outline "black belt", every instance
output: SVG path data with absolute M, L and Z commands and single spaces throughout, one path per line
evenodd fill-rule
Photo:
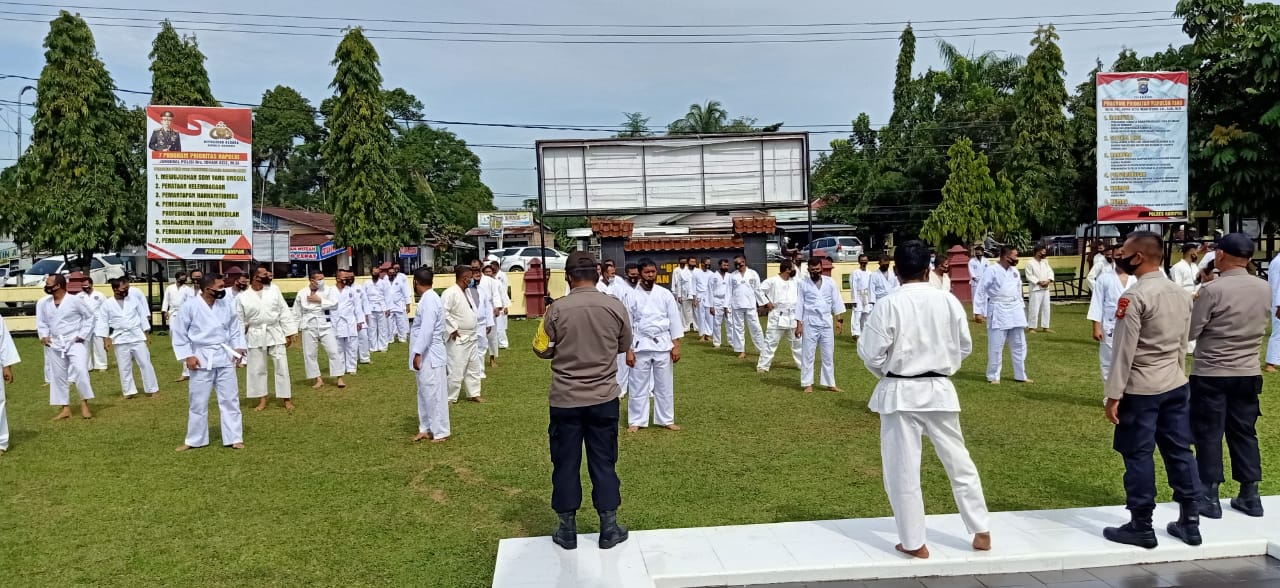
M 948 376 L 934 371 L 930 371 L 914 375 L 901 375 L 890 372 L 884 377 L 898 379 L 913 379 L 936 378 L 947 378 Z

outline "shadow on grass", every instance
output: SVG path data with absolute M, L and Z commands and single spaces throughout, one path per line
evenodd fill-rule
M 1090 397 L 1083 397 L 1078 395 L 1066 393 L 1046 391 L 1025 387 L 1019 387 L 1015 389 L 1016 395 L 1028 400 L 1039 401 L 1048 401 L 1062 404 L 1086 407 L 1097 408 L 1101 411 L 1102 404 L 1100 396 L 1096 398 Z

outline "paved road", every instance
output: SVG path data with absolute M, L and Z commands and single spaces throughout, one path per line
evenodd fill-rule
M 1186 562 L 1036 573 L 858 581 L 778 584 L 743 587 L 748 588 L 1043 588 L 1202 588 L 1216 587 L 1239 588 L 1280 588 L 1280 560 L 1264 557 Z

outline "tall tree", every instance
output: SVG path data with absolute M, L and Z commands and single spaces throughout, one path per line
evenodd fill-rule
M 420 123 L 424 119 L 423 103 L 403 88 L 397 88 L 384 92 L 383 101 L 393 122 L 393 130 L 398 133 L 402 133 L 412 127 Z
M 756 127 L 757 119 L 750 117 L 739 117 L 730 119 L 728 112 L 719 101 L 711 100 L 704 104 L 692 104 L 685 116 L 668 124 L 668 135 L 694 135 L 724 133 L 742 133 L 775 132 L 779 130 L 783 123 L 776 123 L 762 127 Z
M 254 115 L 253 165 L 259 174 L 267 201 L 274 205 L 288 203 L 295 204 L 308 198 L 303 194 L 285 192 L 280 180 L 288 173 L 294 156 L 302 146 L 319 141 L 322 135 L 322 129 L 316 122 L 316 111 L 309 101 L 294 89 L 287 86 L 277 86 L 264 93 Z
M 890 120 L 890 126 L 901 125 L 907 117 L 912 105 L 914 80 L 913 75 L 916 47 L 916 39 L 912 27 L 908 23 L 900 37 L 900 51 L 895 72 L 895 83 L 893 91 L 893 110 Z
M 919 233 L 922 238 L 940 249 L 959 244 L 966 246 L 982 241 L 988 232 L 997 229 L 1008 229 L 1014 222 L 1012 199 L 1007 179 L 1001 177 L 1000 185 L 992 179 L 986 156 L 973 150 L 971 140 L 962 139 L 948 149 L 949 177 L 942 190 L 943 196 L 941 203 L 932 211 Z
M 493 210 L 492 192 L 481 182 L 481 160 L 467 145 L 452 132 L 422 124 L 408 130 L 397 141 L 393 167 L 405 175 L 405 182 L 411 187 L 410 196 L 426 224 L 441 224 L 460 229 L 474 226 L 477 212 Z M 428 190 L 424 190 L 416 181 L 420 179 L 425 182 Z
M 200 50 L 194 35 L 182 38 L 167 19 L 161 23 L 161 30 L 153 41 L 152 50 L 149 56 L 152 61 L 150 68 L 153 76 L 151 105 L 159 105 L 216 107 L 221 105 L 213 96 L 205 63 L 206 58 Z
M 392 121 L 385 108 L 379 57 L 374 47 L 358 27 L 348 31 L 338 46 L 332 64 L 336 66 L 336 74 L 331 86 L 335 91 L 332 103 L 332 116 L 328 117 L 329 136 L 322 149 L 322 159 L 332 200 L 336 229 L 335 240 L 341 244 L 365 251 L 389 250 L 417 241 L 421 231 L 401 178 L 392 166 L 393 149 Z
M 1069 194 L 1075 177 L 1067 134 L 1066 108 L 1068 97 L 1064 79 L 1065 66 L 1057 41 L 1060 37 L 1051 25 L 1039 28 L 1031 44 L 1034 48 L 1027 59 L 1014 94 L 1017 116 L 1012 126 L 1013 144 L 1007 167 L 1016 186 L 1018 199 L 1026 205 L 1030 222 L 1043 231 L 1060 231 L 1074 227 L 1079 203 L 1062 206 L 1063 196 Z
M 132 140 L 144 135 L 144 127 L 134 128 L 139 122 L 114 95 L 114 82 L 97 53 L 92 32 L 82 19 L 63 10 L 52 22 L 44 42 L 46 62 L 37 85 L 32 143 L 19 162 L 22 190 L 1 209 L 5 218 L 3 224 L 13 232 L 15 239 L 41 250 L 87 254 L 143 242 L 143 225 L 137 211 L 146 211 L 139 161 L 130 151 Z
M 650 118 L 645 116 L 640 112 L 628 112 L 623 113 L 626 119 L 622 125 L 622 130 L 614 137 L 621 138 L 634 138 L 651 136 L 652 134 L 648 125 Z

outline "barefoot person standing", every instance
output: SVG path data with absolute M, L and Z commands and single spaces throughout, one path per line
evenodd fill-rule
M 879 379 L 868 406 L 880 415 L 883 477 L 900 538 L 897 550 L 915 557 L 927 558 L 925 510 L 920 485 L 921 438 L 928 435 L 950 479 L 957 506 L 968 532 L 974 534 L 972 548 L 983 552 L 991 547 L 989 515 L 977 470 L 966 448 L 959 421 L 960 404 L 951 376 L 960 370 L 962 361 L 973 349 L 965 310 L 954 296 L 928 285 L 929 251 L 921 241 L 910 241 L 896 248 L 895 265 L 903 286 L 893 295 L 878 301 L 869 316 L 858 344 L 858 352 L 867 369 Z
M 61 408 L 54 420 L 62 420 L 72 416 L 69 406 L 71 382 L 75 384 L 81 399 L 81 412 L 84 419 L 93 418 L 88 403 L 94 396 L 89 377 L 89 356 L 88 343 L 95 325 L 95 317 L 84 298 L 76 295 L 79 291 L 79 282 L 69 283 L 66 276 L 60 274 L 47 277 L 44 291 L 48 296 L 40 300 L 36 308 L 36 319 L 38 336 L 45 349 L 46 374 L 49 378 L 50 392 L 50 405 Z M 77 291 L 69 293 L 69 288 Z
M 220 277 L 216 274 L 207 274 L 196 285 L 200 292 L 199 297 L 182 306 L 180 322 L 181 328 L 172 333 L 176 356 L 185 362 L 191 374 L 188 425 L 185 443 L 177 448 L 179 452 L 207 446 L 209 442 L 208 419 L 208 407 L 210 395 L 216 389 L 220 418 L 221 438 L 224 446 L 243 450 L 242 417 L 239 404 L 237 365 L 247 354 L 245 332 L 232 300 L 228 298 Z

